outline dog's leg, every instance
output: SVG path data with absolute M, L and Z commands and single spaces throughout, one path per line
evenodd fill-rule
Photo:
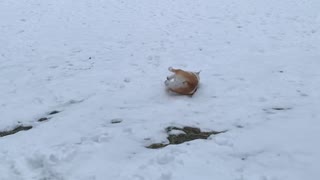
M 167 76 L 167 80 L 169 80 L 174 79 L 175 75 L 174 74 L 170 76 Z
M 172 76 L 168 76 L 167 79 L 168 80 L 164 80 L 166 81 L 164 82 L 167 87 L 170 85 L 171 80 L 175 78 L 175 75 L 170 75 Z
M 169 67 L 168 70 L 175 73 L 176 72 L 180 69 L 175 69 L 171 67 Z
M 168 87 L 169 86 L 170 82 L 171 81 L 167 80 L 163 83 Z

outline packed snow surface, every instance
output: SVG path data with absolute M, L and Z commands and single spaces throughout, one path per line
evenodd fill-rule
M 320 93 L 320 0 L 178 0 L 45 0 L 0 0 L 0 132 L 10 131 L 18 126 L 32 126 L 32 129 L 7 136 L 0 137 L 0 180 L 214 180 L 318 180 L 320 176 Z M 164 87 L 164 81 L 170 72 L 166 69 L 170 66 L 200 72 L 201 81 L 198 91 L 191 97 L 168 94 Z M 160 149 L 147 149 L 148 144 L 167 142 L 165 129 L 169 126 L 193 126 L 205 131 L 228 131 L 203 140 L 196 140 L 177 145 L 170 145 Z M 39 122 L 45 116 L 47 120 Z

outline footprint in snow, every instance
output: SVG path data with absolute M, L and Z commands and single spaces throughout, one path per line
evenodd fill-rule
M 0 131 L 0 137 L 4 137 L 6 136 L 15 134 L 21 131 L 27 131 L 33 128 L 33 126 L 29 125 L 18 125 L 13 128 L 14 129 L 8 130 Z M 58 114 L 56 113 L 60 113 L 60 111 L 59 111 L 56 110 L 52 111 L 46 114 L 48 115 L 44 117 L 38 119 L 37 122 L 41 122 L 48 121 L 52 116 L 53 115 Z

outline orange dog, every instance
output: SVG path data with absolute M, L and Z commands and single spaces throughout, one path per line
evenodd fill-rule
M 184 95 L 193 95 L 196 91 L 197 90 L 200 78 L 199 76 L 200 72 L 201 71 L 197 72 L 186 71 L 179 69 L 175 69 L 171 67 L 170 66 L 168 70 L 174 73 L 173 75 L 167 77 L 167 79 L 165 82 L 165 84 L 168 89 L 169 90 L 176 93 Z

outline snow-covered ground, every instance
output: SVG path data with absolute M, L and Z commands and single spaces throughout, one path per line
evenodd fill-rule
M 314 0 L 163 0 L 159 1 L 143 0 L 75 0 L 1 0 L 0 8 L 0 131 L 8 131 L 19 125 L 31 125 L 32 129 L 0 138 L 0 180 L 206 180 L 318 180 L 320 176 L 320 94 L 320 0 Z M 193 97 L 173 96 L 166 93 L 163 82 L 168 74 L 168 66 L 196 71 L 201 70 L 201 86 Z M 212 136 L 207 140 L 197 140 L 178 145 L 170 145 L 161 149 L 150 149 L 144 148 L 153 143 L 166 142 L 165 127 L 172 126 L 194 126 L 206 130 L 226 130 L 228 132 Z M 37 122 L 41 117 L 49 117 L 49 121 Z M 54 110 L 62 112 L 48 116 Z M 114 119 L 122 122 L 113 124 Z

